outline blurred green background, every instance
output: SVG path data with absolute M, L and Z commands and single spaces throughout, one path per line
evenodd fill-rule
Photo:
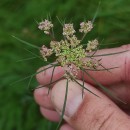
M 35 104 L 32 93 L 28 91 L 28 79 L 21 82 L 11 85 L 13 82 L 23 78 L 35 72 L 41 66 L 46 65 L 38 59 L 34 59 L 26 61 L 18 62 L 16 61 L 26 58 L 32 57 L 32 54 L 26 51 L 25 49 L 28 49 L 33 52 L 39 54 L 38 51 L 30 47 L 24 45 L 15 39 L 11 37 L 12 34 L 20 38 L 36 45 L 40 46 L 44 43 L 49 42 L 49 39 L 44 36 L 42 32 L 37 29 L 37 25 L 36 21 L 40 22 L 42 18 L 43 20 L 49 14 L 51 15 L 53 23 L 55 23 L 55 35 L 59 38 L 60 31 L 61 27 L 60 27 L 56 16 L 63 20 L 66 19 L 66 23 L 67 22 L 71 21 L 75 23 L 75 28 L 79 28 L 79 22 L 85 19 L 91 20 L 93 17 L 98 5 L 99 0 L 1 0 L 0 3 L 0 130 L 54 130 L 57 124 L 49 122 L 41 116 L 38 106 Z M 130 40 L 129 35 L 130 37 L 130 1 L 118 0 L 102 0 L 100 8 L 95 23 L 94 22 L 95 28 L 91 36 L 88 37 L 98 37 L 98 39 L 103 40 L 103 44 L 107 45 L 104 47 L 114 47 L 119 46 L 123 44 L 128 44 Z M 36 87 L 38 84 L 34 78 L 31 83 L 31 87 Z M 115 45 L 109 45 L 109 43 L 118 43 Z

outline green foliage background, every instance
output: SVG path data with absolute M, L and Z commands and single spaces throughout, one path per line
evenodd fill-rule
M 56 123 L 51 123 L 42 117 L 40 114 L 38 106 L 35 103 L 33 99 L 33 94 L 27 90 L 28 79 L 13 85 L 9 85 L 17 80 L 21 79 L 33 73 L 41 66 L 46 65 L 38 59 L 30 60 L 29 61 L 17 62 L 19 60 L 33 56 L 25 50 L 25 48 L 30 50 L 35 53 L 39 54 L 39 52 L 30 47 L 23 45 L 18 41 L 11 37 L 11 35 L 14 35 L 29 42 L 40 46 L 44 43 L 46 44 L 49 40 L 48 38 L 44 37 L 43 33 L 38 30 L 37 27 L 36 21 L 40 21 L 46 17 L 50 13 L 52 17 L 52 21 L 56 24 L 55 29 L 57 38 L 59 38 L 60 30 L 61 28 L 56 18 L 57 15 L 62 20 L 66 19 L 66 21 L 73 21 L 75 24 L 75 28 L 79 27 L 78 23 L 86 19 L 92 19 L 97 8 L 99 1 L 97 0 L 1 0 L 0 3 L 0 130 L 50 130 L 55 129 Z M 93 31 L 93 35 L 89 36 L 89 38 L 95 36 L 99 38 L 100 40 L 104 39 L 103 44 L 115 43 L 119 43 L 115 46 L 118 46 L 129 43 L 130 39 L 129 37 L 130 35 L 130 7 L 129 9 L 130 1 L 128 0 L 127 1 L 121 0 L 102 0 L 99 12 L 95 22 L 95 30 Z M 30 87 L 35 87 L 39 84 L 33 79 Z M 107 45 L 106 47 L 116 47 L 114 46 Z

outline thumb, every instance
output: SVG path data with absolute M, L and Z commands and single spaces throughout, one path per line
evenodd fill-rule
M 68 87 L 68 91 L 66 105 L 64 114 L 64 118 L 68 124 L 72 126 L 75 130 L 106 130 L 104 129 L 111 130 L 119 129 L 122 130 L 126 130 L 130 129 L 130 120 L 128 115 L 127 115 L 122 111 L 107 97 L 90 85 L 86 83 L 85 82 L 85 87 L 100 97 L 97 97 L 86 90 L 84 92 L 84 96 L 82 99 L 82 88 L 75 82 L 69 81 Z M 66 87 L 66 80 L 62 80 L 57 83 L 54 86 L 52 90 L 51 97 L 52 102 L 58 113 L 60 114 L 62 113 L 65 95 Z M 78 82 L 82 83 L 83 82 L 78 80 Z

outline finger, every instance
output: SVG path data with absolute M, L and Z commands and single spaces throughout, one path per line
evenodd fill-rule
M 120 82 L 129 82 L 130 84 L 130 51 L 127 52 L 110 56 L 100 57 L 96 58 L 98 59 L 102 59 L 101 61 L 103 66 L 106 68 L 118 67 L 120 68 L 116 68 L 112 70 L 111 69 L 111 73 L 105 70 L 106 71 L 88 71 L 91 75 L 92 76 L 97 80 L 104 85 L 109 85 L 114 84 Z M 52 73 L 53 68 L 50 68 L 44 72 L 44 71 L 38 74 L 37 75 L 36 77 L 39 83 L 44 85 L 50 83 L 50 81 Z M 107 49 L 99 50 L 96 54 L 96 55 L 99 54 L 113 53 L 123 51 L 130 49 L 130 45 L 126 45 L 128 46 L 124 46 L 117 48 L 111 49 Z M 64 72 L 62 68 L 63 67 L 56 67 L 55 71 L 54 72 L 53 81 L 58 79 L 63 76 Z M 85 76 L 85 81 L 90 83 L 92 84 L 94 83 L 86 74 Z M 80 72 L 78 76 L 80 80 L 81 78 L 82 72 L 81 74 Z M 43 69 L 42 67 L 40 70 Z
M 104 129 L 104 130 L 109 128 L 110 130 L 115 129 L 130 129 L 130 123 L 129 125 L 130 120 L 128 115 L 127 115 L 122 111 L 108 98 L 99 91 L 90 85 L 85 83 L 85 87 L 99 96 L 100 97 L 97 97 L 89 92 L 87 91 L 84 92 L 84 96 L 82 99 L 82 92 L 81 88 L 77 83 L 70 81 L 69 83 L 67 96 L 67 100 L 64 114 L 64 118 L 74 129 L 79 130 L 88 130 L 86 129 L 95 130 Z M 62 113 L 66 88 L 66 80 L 62 80 L 55 84 L 53 88 L 52 87 L 51 99 L 58 113 Z M 81 83 L 83 82 L 81 81 L 77 81 Z
M 127 103 L 127 105 L 125 105 L 119 102 L 118 103 L 116 99 L 115 101 L 119 106 L 119 107 L 125 111 L 130 111 L 130 92 L 129 85 L 125 85 L 122 83 L 119 84 L 114 85 L 110 86 L 109 87 L 109 91 L 110 89 L 113 93 L 114 92 L 115 95 Z M 48 88 L 44 87 L 45 88 L 40 88 L 35 90 L 34 93 L 34 97 L 36 102 L 41 106 L 51 110 L 55 110 L 54 109 L 52 102 L 50 100 L 50 95 L 48 95 Z M 108 96 L 111 98 L 111 97 L 109 94 Z M 51 90 L 50 91 L 51 93 Z
M 122 109 L 127 112 L 130 111 L 130 90 L 129 86 L 130 88 L 129 84 L 119 83 L 120 84 L 115 84 L 110 86 L 109 89 L 110 90 L 113 92 L 114 92 L 115 95 L 127 103 L 127 105 L 125 105 L 119 102 L 118 103 L 116 99 L 115 101 L 121 109 Z M 110 95 L 109 96 L 111 99 Z
M 96 58 L 98 59 L 102 59 L 101 62 L 103 66 L 107 69 L 107 68 L 110 69 L 108 68 L 119 67 L 117 68 L 110 70 L 110 72 L 105 70 L 106 71 L 88 71 L 91 75 L 93 77 L 97 80 L 104 85 L 109 85 L 121 82 L 128 83 L 130 83 L 130 51 L 127 51 L 127 52 L 114 55 L 108 56 L 103 57 L 103 56 Z M 117 48 L 109 49 L 104 49 L 99 51 L 98 50 L 96 55 L 107 54 L 111 53 L 120 52 L 128 50 L 130 50 L 130 44 L 128 45 L 122 46 Z M 85 78 L 85 82 L 86 81 L 90 83 L 94 83 L 93 82 L 86 74 Z
M 36 75 L 36 78 L 39 83 L 39 84 L 43 85 L 48 84 L 51 82 L 51 77 L 53 73 L 52 81 L 54 81 L 62 77 L 64 73 L 63 69 L 61 69 L 63 68 L 59 66 L 55 67 L 55 70 L 54 67 L 53 66 L 50 68 L 44 71 L 41 70 L 45 70 L 43 69 L 47 68 L 51 65 L 43 67 L 40 68 L 40 70 L 39 68 L 37 72 L 41 72 L 40 73 Z M 53 70 L 54 69 L 54 73 Z
M 48 95 L 48 88 L 44 87 L 37 89 L 35 89 L 34 94 L 35 101 L 38 102 L 36 103 L 43 107 L 47 109 L 54 110 L 54 108 L 50 99 L 50 91 Z
M 60 118 L 59 114 L 55 111 L 51 110 L 41 107 L 40 106 L 40 111 L 43 116 L 47 119 L 54 122 L 58 122 L 60 119 Z
M 60 129 L 61 130 L 74 130 L 71 126 L 67 124 L 63 124 Z

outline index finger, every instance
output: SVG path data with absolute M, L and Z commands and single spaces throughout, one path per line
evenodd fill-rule
M 109 85 L 121 82 L 130 82 L 130 53 L 129 51 L 124 53 L 108 56 L 100 56 L 95 58 L 98 59 L 102 59 L 101 62 L 104 67 L 107 68 L 120 67 L 109 71 L 111 71 L 111 73 L 105 70 L 103 71 L 89 71 L 87 70 L 88 73 L 99 82 L 104 85 Z M 36 75 L 37 80 L 39 83 L 40 84 L 44 85 L 50 83 L 51 75 L 52 77 L 53 68 L 54 67 L 47 69 L 47 70 L 40 73 Z M 99 55 L 112 53 L 119 52 L 127 50 L 130 50 L 130 44 L 121 47 L 110 49 L 105 49 L 97 51 L 96 55 Z M 64 73 L 64 71 L 62 67 L 58 66 L 59 67 L 55 67 L 55 69 L 53 75 L 52 81 L 54 81 L 62 77 Z M 85 74 L 84 80 L 89 83 L 94 84 L 92 79 L 86 75 Z M 83 73 L 79 72 L 78 77 L 80 79 L 82 78 L 82 74 Z M 40 71 L 45 68 L 43 67 L 38 70 L 39 71 Z

